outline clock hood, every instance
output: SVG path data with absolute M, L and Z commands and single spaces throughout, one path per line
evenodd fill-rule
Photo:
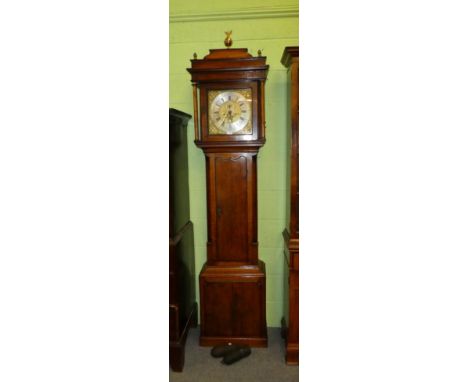
M 192 68 L 186 68 L 192 77 L 192 82 L 197 82 L 227 80 L 235 81 L 244 79 L 249 80 L 266 80 L 267 74 L 269 67 L 266 63 L 266 57 L 262 56 L 254 57 L 248 53 L 247 48 L 239 48 L 235 49 L 210 49 L 210 53 L 202 59 L 191 59 Z

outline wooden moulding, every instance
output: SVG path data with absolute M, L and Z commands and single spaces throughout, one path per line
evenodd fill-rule
M 252 152 L 256 153 L 265 143 L 265 139 L 261 140 L 255 141 L 215 141 L 217 142 L 196 141 L 195 143 L 198 147 L 202 149 L 207 153 L 211 152 L 215 153 L 226 152 Z
M 212 49 L 209 54 L 202 59 L 191 59 L 191 68 L 187 68 L 192 78 L 192 82 L 211 82 L 228 81 L 251 80 L 266 80 L 267 74 L 269 67 L 266 63 L 266 57 L 262 56 L 252 57 L 244 47 L 240 49 Z
M 229 336 L 221 337 L 217 337 L 201 336 L 199 344 L 201 346 L 208 346 L 208 347 L 220 345 L 224 345 L 230 342 L 231 343 L 241 345 L 246 345 L 251 347 L 255 347 L 259 348 L 268 347 L 268 342 L 267 337 L 260 337 L 256 338 L 252 337 L 235 337 Z
M 269 65 L 266 65 L 266 57 L 262 56 L 254 57 L 248 53 L 247 48 L 240 48 L 236 49 L 210 49 L 210 53 L 202 59 L 191 59 L 192 67 L 189 72 L 200 70 L 207 70 L 220 69 L 225 70 L 229 68 L 240 68 L 241 70 L 260 69 L 267 69 Z
M 193 71 L 191 73 L 193 82 L 212 82 L 217 83 L 221 81 L 226 82 L 253 81 L 266 79 L 266 73 L 267 69 L 252 69 L 247 72 L 240 69 L 237 70 L 233 68 L 231 69 L 226 68 L 217 70 L 219 71 L 215 74 L 212 69 L 208 72 L 203 70 Z
M 288 249 L 289 255 L 287 257 L 285 252 L 286 261 L 288 265 L 291 270 L 299 271 L 299 239 L 294 239 L 290 236 L 289 232 L 286 228 L 283 232 L 283 235 L 285 246 Z
M 229 262 L 222 266 L 218 265 L 211 266 L 206 263 L 202 269 L 201 273 L 203 273 L 205 277 L 212 277 L 212 278 L 236 276 L 249 277 L 265 277 L 265 265 L 263 261 L 259 260 L 258 259 L 258 263 L 254 265 L 245 264 L 245 262 L 237 264 L 233 262 Z
M 287 47 L 285 48 L 281 59 L 281 63 L 286 67 L 290 66 L 292 61 L 294 60 L 298 60 L 299 58 L 299 47 L 297 46 L 290 46 L 292 47 Z

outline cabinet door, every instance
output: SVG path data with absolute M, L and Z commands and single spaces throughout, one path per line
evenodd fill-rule
M 202 281 L 202 293 L 204 297 L 202 311 L 204 315 L 203 324 L 203 334 L 207 336 L 236 337 L 260 337 L 265 334 L 263 330 L 265 323 L 265 318 L 262 312 L 264 309 L 264 284 L 262 279 L 246 280 L 238 280 L 240 281 L 218 280 Z
M 233 335 L 250 337 L 261 336 L 262 324 L 262 320 L 261 307 L 263 306 L 262 301 L 262 291 L 260 282 L 253 283 L 251 282 L 239 282 L 232 285 L 233 304 L 232 321 Z
M 247 169 L 248 161 L 246 157 L 242 156 L 234 156 L 232 157 L 216 157 L 215 162 L 216 226 L 217 261 L 248 261 L 248 216 L 247 193 Z
M 232 302 L 232 292 L 231 283 L 215 282 L 207 282 L 202 285 L 204 297 L 203 309 L 204 319 L 202 322 L 204 327 L 205 335 L 212 336 L 230 336 L 232 333 L 231 324 L 232 310 L 231 306 Z

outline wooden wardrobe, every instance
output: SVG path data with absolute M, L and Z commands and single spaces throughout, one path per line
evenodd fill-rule
M 191 116 L 175 109 L 169 109 L 169 254 L 169 355 L 171 368 L 175 371 L 182 371 L 184 364 L 185 344 L 189 328 L 197 326 L 197 305 L 195 301 L 195 278 L 193 225 L 190 220 L 188 174 L 187 131 L 187 124 Z
M 299 358 L 299 47 L 285 47 L 281 62 L 288 70 L 288 105 L 287 109 L 289 122 L 287 143 L 288 147 L 287 194 L 287 225 L 283 232 L 285 261 L 284 268 L 284 310 L 285 314 L 282 321 L 282 331 L 286 346 L 286 354 L 285 358 L 287 364 L 299 364 Z

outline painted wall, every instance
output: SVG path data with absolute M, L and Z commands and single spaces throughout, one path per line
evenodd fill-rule
M 232 30 L 233 48 L 247 48 L 252 55 L 257 55 L 257 50 L 261 49 L 270 67 L 266 88 L 265 110 L 266 114 L 266 144 L 260 151 L 258 157 L 258 222 L 259 258 L 265 262 L 267 275 L 267 326 L 279 327 L 283 311 L 283 246 L 282 231 L 285 227 L 286 169 L 286 129 L 287 125 L 286 112 L 287 103 L 286 92 L 286 69 L 279 63 L 285 46 L 298 46 L 298 0 L 256 0 L 229 2 L 225 1 L 208 1 L 170 0 L 170 84 L 169 106 L 193 115 L 193 105 L 190 75 L 186 70 L 195 51 L 201 59 L 212 49 L 224 48 L 225 31 Z M 191 219 L 194 224 L 195 248 L 195 267 L 197 276 L 206 260 L 206 237 L 207 233 L 205 167 L 204 153 L 193 144 L 194 137 L 193 122 L 188 125 L 189 156 L 189 178 Z M 199 302 L 198 278 L 197 277 L 196 296 Z

